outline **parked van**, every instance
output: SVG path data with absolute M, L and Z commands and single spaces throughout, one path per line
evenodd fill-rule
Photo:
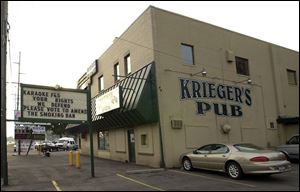
M 74 138 L 67 137 L 64 137 L 60 138 L 56 144 L 56 145 L 59 149 L 66 150 L 77 150 L 78 148 L 77 144 L 75 142 Z

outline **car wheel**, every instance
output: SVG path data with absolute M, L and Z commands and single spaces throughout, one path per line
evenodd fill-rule
M 227 173 L 231 178 L 236 179 L 240 179 L 243 175 L 242 169 L 241 168 L 239 164 L 235 162 L 229 162 L 227 166 Z
M 182 162 L 183 166 L 183 168 L 187 171 L 189 171 L 193 169 L 192 164 L 189 158 L 185 157 Z

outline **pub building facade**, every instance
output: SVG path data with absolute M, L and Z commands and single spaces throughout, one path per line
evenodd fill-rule
M 78 81 L 78 88 L 86 89 L 89 83 L 91 88 L 92 104 L 92 122 L 94 149 L 94 155 L 97 157 L 157 167 L 180 167 L 179 156 L 183 153 L 196 149 L 200 146 L 210 143 L 251 143 L 263 147 L 272 148 L 284 143 L 291 135 L 299 133 L 299 56 L 298 52 L 180 15 L 154 7 L 150 5 L 121 36 L 116 38 L 113 43 L 92 65 L 90 71 L 84 74 Z M 81 152 L 88 155 L 90 151 L 88 128 L 83 125 L 79 125 L 68 128 L 70 132 L 77 134 Z

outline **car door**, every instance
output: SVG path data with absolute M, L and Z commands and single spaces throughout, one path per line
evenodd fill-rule
M 226 161 L 229 155 L 229 149 L 226 145 L 220 144 L 216 144 L 214 145 L 213 145 L 211 150 L 209 154 L 207 154 L 206 158 L 208 163 L 207 164 L 207 168 L 213 170 L 217 170 L 219 171 L 224 170 L 225 164 Z
M 198 168 L 208 169 L 207 168 L 207 164 L 209 163 L 207 157 L 208 153 L 209 154 L 212 147 L 212 145 L 206 145 L 202 147 L 201 147 L 193 152 L 193 153 L 190 157 L 190 158 L 192 162 L 193 167 Z

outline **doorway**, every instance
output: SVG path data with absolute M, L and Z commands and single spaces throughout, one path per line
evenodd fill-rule
M 128 144 L 129 158 L 129 162 L 136 162 L 135 149 L 135 140 L 134 131 L 135 130 L 131 129 L 127 131 L 128 135 Z

